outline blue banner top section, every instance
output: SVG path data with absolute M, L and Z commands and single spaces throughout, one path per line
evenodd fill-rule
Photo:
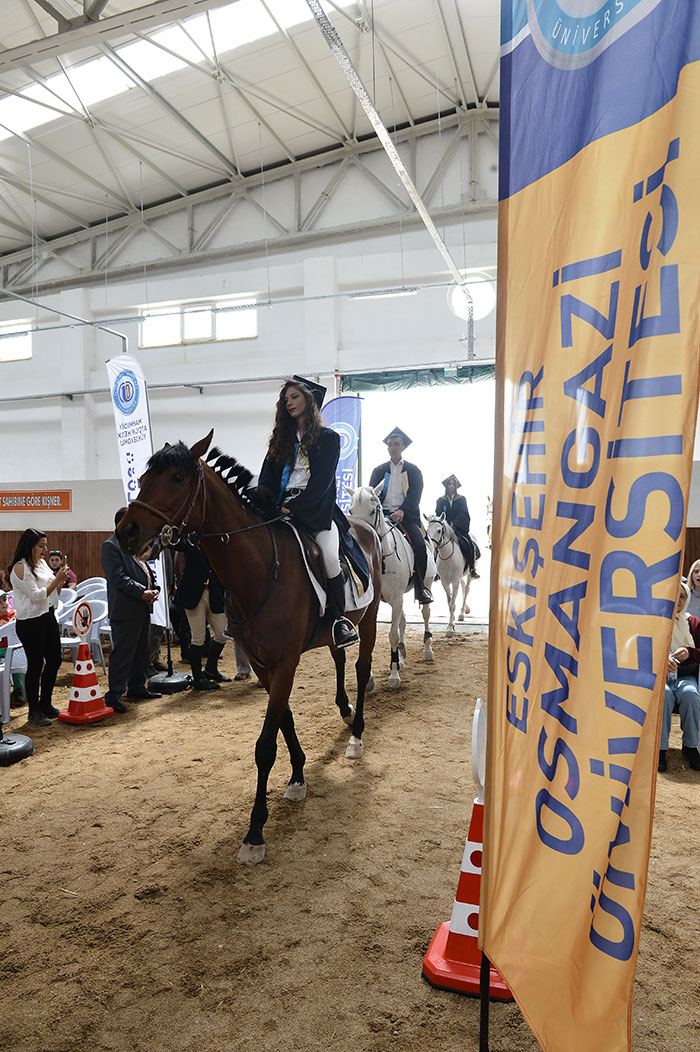
M 638 123 L 670 101 L 676 93 L 682 67 L 700 59 L 700 4 L 691 0 L 561 0 L 503 0 L 500 111 L 500 149 L 499 196 L 502 201 L 568 161 L 591 142 Z M 569 13 L 577 7 L 581 12 L 578 17 Z

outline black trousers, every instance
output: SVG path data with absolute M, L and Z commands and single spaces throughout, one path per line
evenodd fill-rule
M 148 608 L 145 603 L 143 612 L 127 620 L 110 620 L 112 635 L 112 642 L 108 670 L 109 688 L 104 700 L 108 706 L 111 700 L 117 700 L 128 686 L 128 693 L 137 693 L 145 687 L 151 621 Z
M 52 702 L 52 694 L 58 670 L 62 661 L 60 641 L 60 633 L 53 609 L 36 618 L 17 619 L 16 623 L 17 635 L 25 651 L 27 662 L 27 670 L 25 676 L 25 690 L 30 711 L 48 707 Z
M 424 535 L 419 525 L 406 523 L 405 521 L 401 523 L 407 534 L 414 552 L 415 560 L 415 572 L 421 584 L 424 582 L 427 566 L 427 552 Z

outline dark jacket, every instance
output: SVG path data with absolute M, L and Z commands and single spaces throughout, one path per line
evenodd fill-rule
M 404 512 L 404 523 L 420 526 L 420 511 L 419 504 L 423 488 L 423 478 L 420 469 L 416 466 L 404 460 L 401 478 L 404 494 L 404 500 L 399 509 Z M 380 496 L 380 500 L 383 504 L 388 489 L 391 462 L 389 461 L 374 468 L 371 475 L 369 485 L 375 488 L 382 480 L 384 484 Z
M 152 603 L 145 603 L 142 598 L 143 592 L 153 587 L 147 571 L 136 558 L 122 551 L 116 534 L 112 534 L 102 545 L 100 555 L 101 564 L 107 584 L 109 620 L 127 620 L 140 617 L 149 617 L 153 608 Z
M 308 450 L 309 478 L 307 487 L 296 496 L 282 499 L 283 495 L 280 491 L 283 467 L 266 457 L 263 463 L 259 478 L 259 487 L 269 493 L 276 508 L 283 503 L 292 514 L 292 520 L 313 534 L 330 528 L 336 506 L 336 482 L 335 473 L 339 458 L 340 442 L 338 434 L 332 429 L 322 427 L 317 443 Z
M 436 509 L 435 514 L 438 516 L 445 514 L 446 522 L 459 534 L 466 536 L 469 534 L 470 524 L 470 517 L 465 497 L 458 494 L 452 502 L 445 496 L 439 497 L 436 503 Z
M 189 610 L 196 609 L 206 585 L 209 589 L 209 603 L 211 611 L 216 614 L 224 612 L 224 589 L 219 579 L 213 571 L 205 554 L 200 548 L 185 541 L 180 541 L 172 547 L 184 554 L 184 570 L 178 585 L 175 602 L 177 606 Z

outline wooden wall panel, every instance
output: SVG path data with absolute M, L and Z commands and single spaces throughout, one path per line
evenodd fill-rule
M 76 575 L 79 582 L 93 576 L 101 576 L 100 553 L 101 545 L 111 533 L 103 532 L 52 531 L 48 535 L 49 550 L 59 549 L 65 553 L 68 559 L 69 565 Z M 9 587 L 6 577 L 7 566 L 14 553 L 20 534 L 15 531 L 0 531 L 0 576 L 4 587 Z
M 685 547 L 682 572 L 684 576 L 687 576 L 690 567 L 695 560 L 700 558 L 700 527 L 686 529 Z

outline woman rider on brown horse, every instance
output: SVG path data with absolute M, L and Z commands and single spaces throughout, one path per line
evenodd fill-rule
M 348 524 L 336 503 L 335 473 L 340 451 L 340 440 L 336 432 L 323 426 L 320 410 L 326 388 L 296 376 L 283 385 L 277 402 L 274 427 L 259 478 L 259 487 L 267 491 L 280 511 L 313 536 L 320 549 L 327 580 L 327 596 L 335 619 L 332 628 L 334 646 L 343 648 L 356 643 L 359 637 L 352 624 L 344 616 L 345 606 L 343 577 L 339 561 L 339 528 L 347 532 Z

